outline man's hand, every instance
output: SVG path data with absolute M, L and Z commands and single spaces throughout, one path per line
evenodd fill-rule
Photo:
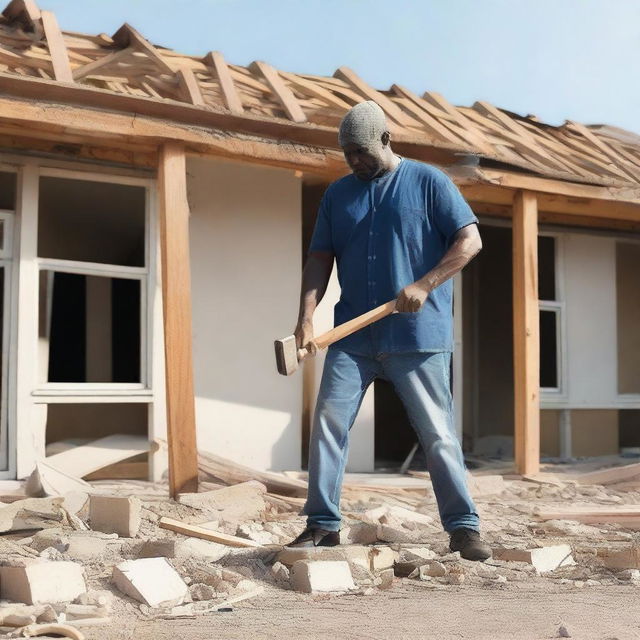
M 316 355 L 317 347 L 314 341 L 314 330 L 312 321 L 300 321 L 296 327 L 294 333 L 296 340 L 296 344 L 298 348 L 306 348 L 310 355 Z
M 418 281 L 407 286 L 401 291 L 397 298 L 396 305 L 396 311 L 401 312 L 418 312 L 422 307 L 427 299 L 429 292 L 429 288 Z

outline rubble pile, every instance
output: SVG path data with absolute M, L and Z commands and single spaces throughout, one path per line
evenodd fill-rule
M 139 619 L 192 618 L 232 609 L 235 604 L 255 598 L 266 591 L 293 590 L 308 598 L 329 593 L 367 595 L 411 583 L 433 589 L 461 589 L 470 584 L 495 589 L 535 582 L 579 589 L 597 585 L 640 587 L 640 464 L 635 475 L 625 466 L 594 477 L 605 484 L 587 484 L 590 474 L 544 473 L 531 477 L 476 474 L 471 484 L 483 523 L 483 535 L 493 548 L 493 558 L 485 563 L 468 562 L 448 550 L 448 535 L 441 530 L 436 503 L 425 473 L 420 485 L 345 484 L 342 505 L 345 520 L 339 547 L 304 549 L 282 548 L 304 529 L 304 482 L 282 474 L 265 474 L 258 480 L 226 476 L 218 459 L 215 473 L 208 473 L 199 493 L 179 495 L 176 501 L 166 498 L 166 488 L 135 481 L 87 483 L 90 490 L 46 497 L 0 496 L 0 632 L 11 638 L 50 632 L 70 638 L 84 638 L 85 631 L 131 615 Z

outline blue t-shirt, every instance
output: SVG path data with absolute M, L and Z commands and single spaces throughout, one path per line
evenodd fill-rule
M 403 158 L 395 169 L 374 180 L 364 181 L 353 174 L 343 177 L 330 185 L 323 196 L 309 250 L 331 252 L 335 255 L 342 295 L 335 307 L 334 322 L 338 325 L 395 298 L 403 288 L 421 278 L 438 264 L 448 249 L 456 232 L 467 225 L 477 223 L 477 219 L 455 185 L 442 171 L 423 163 Z M 335 347 L 357 354 L 373 356 L 386 353 L 453 351 L 452 294 L 453 282 L 449 279 L 430 293 L 422 309 L 416 313 L 395 313 L 335 343 Z

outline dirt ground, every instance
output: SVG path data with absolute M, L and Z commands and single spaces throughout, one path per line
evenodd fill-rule
M 378 591 L 369 596 L 352 595 L 315 597 L 275 590 L 253 601 L 239 604 L 233 612 L 215 614 L 196 620 L 128 621 L 119 629 L 96 629 L 87 635 L 87 640 L 206 640 L 217 638 L 228 640 L 266 639 L 319 640 L 338 638 L 342 640 L 436 640 L 544 640 L 559 637 L 558 628 L 564 624 L 572 638 L 579 640 L 637 640 L 640 636 L 640 595 L 638 587 L 622 585 L 611 587 L 560 588 L 534 587 L 523 583 L 485 588 L 462 585 L 434 589 L 404 578 L 404 583 L 394 587 L 392 591 Z
M 86 511 L 80 510 L 74 526 L 57 524 L 38 533 L 8 532 L 0 537 L 0 564 L 36 557 L 47 561 L 70 560 L 83 564 L 88 590 L 110 594 L 113 599 L 104 626 L 82 628 L 87 640 L 245 640 L 250 638 L 297 640 L 335 638 L 342 640 L 395 639 L 543 640 L 567 636 L 581 640 L 640 640 L 640 515 L 634 515 L 623 524 L 614 521 L 586 524 L 566 519 L 544 520 L 539 509 L 558 511 L 574 506 L 635 513 L 640 502 L 640 474 L 617 484 L 582 483 L 578 475 L 609 464 L 626 464 L 630 461 L 616 458 L 548 466 L 536 478 L 522 477 L 493 464 L 473 473 L 477 481 L 484 474 L 500 480 L 496 489 L 488 488 L 475 497 L 484 536 L 494 550 L 525 549 L 568 544 L 572 563 L 541 573 L 526 563 L 494 558 L 484 563 L 471 563 L 448 551 L 448 537 L 439 523 L 436 501 L 427 479 L 414 477 L 416 484 L 398 488 L 407 478 L 375 477 L 372 485 L 348 489 L 342 497 L 346 543 L 391 548 L 400 561 L 415 548 L 426 550 L 442 573 L 406 576 L 396 566 L 385 570 L 393 582 L 383 582 L 380 571 L 359 570 L 353 566 L 356 590 L 345 594 L 298 593 L 286 568 L 277 564 L 279 549 L 303 529 L 305 518 L 298 513 L 302 498 L 258 494 L 249 501 L 258 507 L 253 516 L 237 521 L 236 502 L 218 512 L 168 501 L 165 487 L 146 483 L 103 484 L 102 489 L 112 494 L 138 496 L 142 503 L 142 525 L 137 536 L 128 539 L 87 529 Z M 190 588 L 185 608 L 154 609 L 119 592 L 112 582 L 113 567 L 124 561 L 148 556 L 149 544 L 154 545 L 152 557 L 164 555 Z M 258 549 L 236 549 L 210 542 L 198 541 L 159 527 L 161 516 L 193 523 L 217 521 L 221 531 L 263 544 Z M 101 552 L 81 558 L 74 556 L 68 542 L 81 539 L 97 546 Z M 621 551 L 637 553 L 627 566 L 611 566 L 602 558 Z M 233 604 L 230 611 L 212 611 L 224 601 L 249 594 L 249 598 Z M 370 542 L 348 538 L 357 532 L 374 535 Z M 368 514 L 391 508 L 379 521 Z M 203 490 L 219 487 L 203 484 Z

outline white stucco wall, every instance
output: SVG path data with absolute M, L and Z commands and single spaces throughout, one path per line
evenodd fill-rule
M 616 262 L 615 239 L 581 234 L 567 234 L 564 238 L 564 250 L 566 311 L 568 378 L 568 405 L 572 408 L 606 408 L 615 406 L 617 401 Z
M 258 469 L 300 469 L 301 443 L 302 376 L 300 371 L 289 378 L 276 373 L 273 340 L 291 333 L 296 321 L 301 270 L 301 187 L 299 179 L 290 171 L 203 159 L 190 159 L 187 167 L 190 220 L 196 413 L 199 447 Z

